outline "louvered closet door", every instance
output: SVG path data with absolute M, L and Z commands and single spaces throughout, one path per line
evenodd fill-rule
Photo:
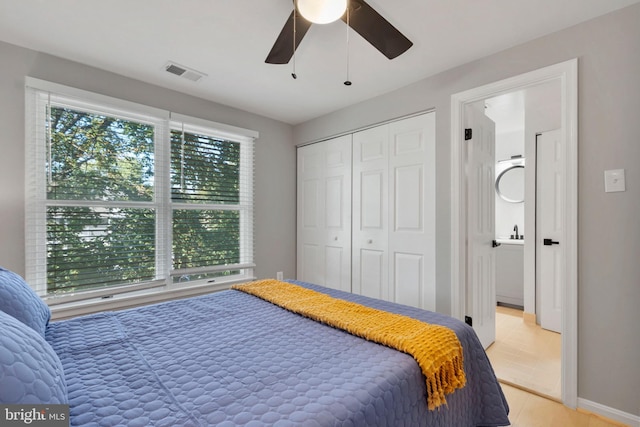
M 298 148 L 298 177 L 297 198 L 298 202 L 297 241 L 297 278 L 304 281 L 351 292 L 351 135 L 342 137 Z

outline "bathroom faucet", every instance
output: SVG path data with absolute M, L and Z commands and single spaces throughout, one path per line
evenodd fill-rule
M 518 228 L 517 223 L 514 227 L 515 238 L 516 240 L 519 239 Z

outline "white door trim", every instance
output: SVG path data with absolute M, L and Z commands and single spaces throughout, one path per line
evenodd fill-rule
M 565 230 L 562 239 L 566 252 L 565 257 L 566 263 L 563 298 L 562 327 L 562 401 L 567 406 L 574 409 L 577 405 L 577 222 L 578 166 L 577 162 L 578 136 L 578 62 L 577 58 L 452 95 L 451 100 L 451 218 L 451 315 L 462 320 L 465 314 L 466 279 L 466 186 L 463 143 L 464 145 L 464 106 L 469 103 L 557 79 L 561 81 L 561 119 L 562 139 L 565 150 L 565 161 L 564 166 L 566 174 L 565 203 Z

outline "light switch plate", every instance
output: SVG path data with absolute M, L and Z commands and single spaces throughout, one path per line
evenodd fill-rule
M 615 170 L 607 170 L 604 172 L 605 184 L 605 192 L 620 192 L 626 190 L 625 183 L 625 169 L 617 169 Z

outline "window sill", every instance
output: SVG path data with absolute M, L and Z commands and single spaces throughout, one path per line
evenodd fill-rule
M 176 286 L 160 288 L 153 288 L 146 291 L 135 292 L 135 295 L 131 294 L 120 294 L 107 299 L 96 299 L 79 301 L 62 304 L 51 307 L 52 316 L 51 321 L 62 320 L 84 315 L 106 311 L 121 310 L 156 303 L 202 295 L 229 289 L 234 284 L 255 280 L 255 277 L 249 276 L 244 276 L 237 279 L 219 283 L 209 283 L 193 284 L 189 286 Z

